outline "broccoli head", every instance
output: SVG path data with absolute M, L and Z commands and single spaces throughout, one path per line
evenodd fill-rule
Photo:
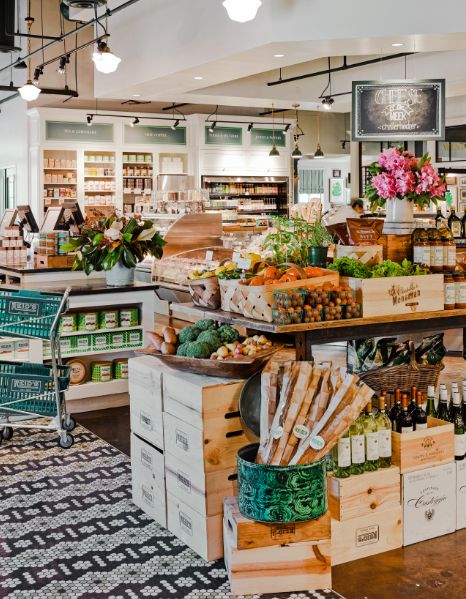
M 212 354 L 214 352 L 222 345 L 222 341 L 216 330 L 208 330 L 200 333 L 199 337 L 197 339 L 198 342 L 204 342 L 208 344 Z
M 200 332 L 200 330 L 195 328 L 196 327 L 189 326 L 182 329 L 179 334 L 179 340 L 181 344 L 185 344 L 190 342 L 194 342 L 197 338 Z
M 189 343 L 184 343 L 180 345 L 179 345 L 177 349 L 176 355 L 181 356 L 186 356 L 186 352 L 188 344 Z
M 209 330 L 214 329 L 216 328 L 215 321 L 210 319 L 205 319 L 199 321 L 195 323 L 194 328 L 200 331 L 205 331 Z
M 206 359 L 210 358 L 211 353 L 212 353 L 208 344 L 204 342 L 195 341 L 187 344 L 186 351 L 186 356 L 189 357 L 201 359 Z
M 218 331 L 217 331 L 219 335 L 222 342 L 225 343 L 232 343 L 239 339 L 239 335 L 238 331 L 234 328 L 226 325 L 219 327 Z

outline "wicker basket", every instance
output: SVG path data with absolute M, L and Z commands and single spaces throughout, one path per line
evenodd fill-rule
M 193 303 L 196 306 L 212 310 L 218 310 L 221 305 L 220 287 L 218 277 L 211 277 L 209 278 L 189 280 L 187 282 Z
M 239 280 L 219 280 L 221 299 L 221 309 L 224 311 L 242 314 L 243 312 L 243 296 L 239 287 Z
M 407 392 L 414 386 L 420 391 L 426 394 L 428 386 L 435 386 L 436 388 L 440 374 L 444 367 L 442 362 L 436 365 L 419 365 L 416 361 L 414 343 L 410 342 L 411 359 L 409 364 L 387 367 L 383 367 L 358 374 L 361 380 L 374 390 L 375 393 L 380 394 L 382 390 L 392 393 L 397 389 Z

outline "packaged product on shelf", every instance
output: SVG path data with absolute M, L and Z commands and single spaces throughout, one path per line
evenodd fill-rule
M 128 358 L 121 358 L 113 361 L 113 371 L 115 379 L 128 379 Z
M 119 333 L 113 333 L 109 334 L 109 341 L 110 345 L 114 348 L 124 347 L 129 344 L 130 345 L 132 344 L 128 342 L 128 338 L 127 333 L 121 332 L 117 332 Z
M 78 329 L 81 331 L 94 331 L 98 329 L 98 313 L 93 311 L 94 312 L 87 312 L 79 313 L 78 318 Z
M 91 351 L 92 347 L 91 335 L 82 334 L 84 335 L 75 336 L 75 348 L 77 353 L 82 353 Z
M 119 314 L 117 310 L 107 310 L 99 312 L 99 329 L 110 329 L 117 328 L 119 324 Z
M 73 313 L 68 314 L 64 314 L 61 318 L 59 328 L 60 332 L 73 332 L 77 330 L 77 314 Z
M 87 382 L 89 376 L 89 372 L 88 368 L 85 363 L 80 360 L 73 359 L 66 362 L 66 364 L 71 368 L 70 379 L 70 383 L 73 385 L 79 385 Z
M 139 308 L 121 308 L 119 314 L 120 327 L 131 327 L 139 325 Z
M 98 362 L 91 362 L 91 378 L 92 382 L 109 382 L 112 378 L 112 362 L 108 361 L 102 361 Z
M 102 333 L 100 334 L 96 334 L 92 335 L 92 343 L 93 349 L 100 350 L 105 350 L 111 348 L 111 333 Z
M 131 347 L 135 346 L 138 347 L 142 344 L 143 336 L 142 330 L 138 330 L 134 331 L 128 331 L 125 333 L 126 337 L 126 341 L 127 345 Z

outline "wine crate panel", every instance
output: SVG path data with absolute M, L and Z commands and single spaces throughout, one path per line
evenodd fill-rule
M 429 416 L 427 429 L 401 434 L 396 432 L 392 432 L 392 463 L 399 466 L 402 474 L 413 471 L 442 464 L 448 463 L 454 460 L 454 428 L 453 424 Z
M 335 247 L 335 258 L 347 257 L 355 259 L 366 265 L 371 266 L 381 263 L 383 260 L 383 245 L 354 246 L 337 245 Z
M 389 468 L 346 478 L 328 477 L 328 492 L 329 508 L 334 519 L 345 520 L 358 517 L 373 512 L 387 509 L 401 505 L 401 487 L 400 470 L 396 465 Z
M 456 468 L 454 460 L 448 464 L 420 470 L 402 475 L 403 511 L 403 545 L 408 545 L 454 532 L 456 528 Z
M 163 409 L 162 392 L 162 369 L 156 360 L 147 355 L 135 358 L 131 358 L 128 362 L 128 368 L 130 404 L 131 431 L 162 450 L 164 446 L 163 433 L 163 418 L 162 413 Z
M 332 518 L 332 566 L 371 556 L 401 547 L 403 539 L 402 516 L 402 507 L 398 506 L 387 510 L 380 510 L 355 518 L 339 521 Z
M 271 593 L 287 593 L 303 591 L 312 591 L 324 588 L 331 588 L 331 544 L 329 540 L 303 542 L 248 549 L 238 549 L 235 544 L 233 532 L 224 522 L 224 557 L 232 594 L 250 596 Z
M 456 521 L 456 526 L 457 530 L 464 528 L 466 528 L 466 459 L 461 461 L 456 462 L 456 500 L 457 504 L 456 513 L 457 516 Z
M 236 549 L 242 550 L 309 541 L 331 540 L 331 520 L 329 512 L 317 519 L 305 522 L 268 524 L 254 521 L 245 517 L 239 512 L 237 497 L 226 497 L 224 501 L 224 522 L 232 538 L 233 544 Z

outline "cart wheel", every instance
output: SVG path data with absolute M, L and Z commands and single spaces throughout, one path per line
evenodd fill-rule
M 72 416 L 68 415 L 63 419 L 63 427 L 66 431 L 70 432 L 74 430 L 76 426 L 76 421 Z
M 70 448 L 74 443 L 74 439 L 72 435 L 68 433 L 64 433 L 66 434 L 61 434 L 58 440 L 58 444 L 61 448 L 66 449 Z
M 13 436 L 13 428 L 11 427 L 4 427 L 2 433 L 2 438 L 5 440 L 10 440 Z

